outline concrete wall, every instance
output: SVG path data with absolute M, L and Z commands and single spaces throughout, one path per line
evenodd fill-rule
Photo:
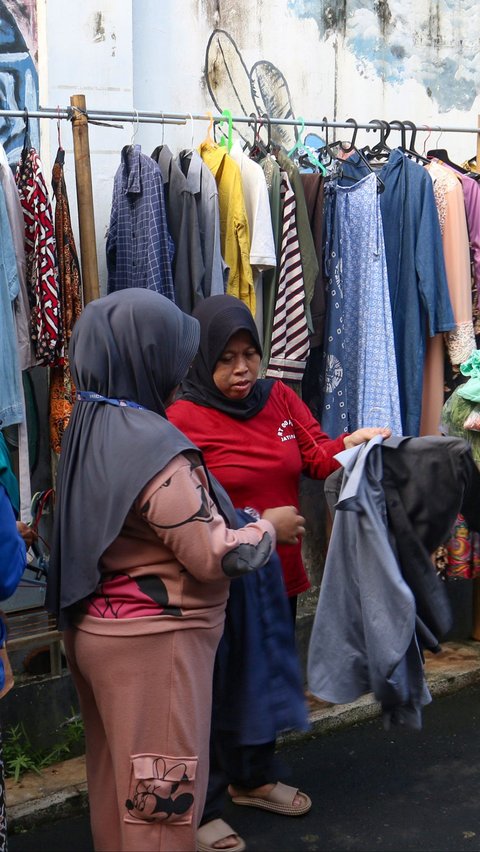
M 39 73 L 43 105 L 68 105 L 71 93 L 83 92 L 91 109 L 135 109 L 199 114 L 229 108 L 235 114 L 263 113 L 302 116 L 308 120 L 337 119 L 409 118 L 418 124 L 476 127 L 480 106 L 477 92 L 480 73 L 478 54 L 480 25 L 474 0 L 272 0 L 152 0 L 86 0 L 81 5 L 67 0 L 39 0 L 39 21 L 44 18 L 45 40 L 40 46 Z M 122 130 L 90 126 L 98 256 L 103 287 L 105 283 L 104 247 L 113 178 L 122 145 L 132 140 L 132 124 Z M 140 125 L 134 138 L 148 154 L 163 140 L 174 152 L 192 143 L 197 144 L 205 137 L 206 123 L 188 121 L 183 128 Z M 453 159 L 464 160 L 476 153 L 475 135 L 418 133 L 416 148 L 447 147 Z M 67 153 L 67 175 L 73 186 L 70 127 L 61 129 Z M 52 158 L 56 144 L 56 127 L 50 122 L 48 159 Z M 295 140 L 292 131 L 284 131 L 282 139 L 287 146 Z M 364 132 L 357 137 L 362 144 L 373 139 Z M 399 141 L 399 135 L 390 137 L 394 147 Z

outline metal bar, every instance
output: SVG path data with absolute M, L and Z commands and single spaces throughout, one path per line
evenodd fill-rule
M 178 114 L 162 112 L 128 111 L 88 110 L 87 117 L 92 120 L 100 120 L 115 122 L 132 122 L 162 124 L 172 124 L 185 125 L 189 120 L 198 121 L 210 121 L 210 116 L 206 114 Z M 293 126 L 298 127 L 340 128 L 352 130 L 355 126 L 352 122 L 287 119 L 282 119 L 264 116 L 263 119 L 265 124 L 269 121 L 271 125 Z M 72 115 L 71 109 L 44 108 L 40 107 L 37 111 L 28 111 L 28 117 L 32 119 L 71 119 Z M 480 127 L 471 127 L 432 125 L 416 125 L 417 131 L 422 132 L 434 131 L 439 132 L 472 133 L 480 134 Z M 26 117 L 25 110 L 16 110 L 0 109 L 0 117 Z M 252 123 L 251 116 L 232 116 L 232 123 Z M 375 129 L 375 125 L 370 122 L 357 122 L 356 126 L 361 129 Z M 216 123 L 225 118 L 221 115 L 213 115 L 213 119 Z M 257 116 L 260 121 L 262 116 Z

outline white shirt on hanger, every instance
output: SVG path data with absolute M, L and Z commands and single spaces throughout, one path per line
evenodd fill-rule
M 276 266 L 276 256 L 267 185 L 264 173 L 260 165 L 246 155 L 242 148 L 241 142 L 237 140 L 232 147 L 230 154 L 240 167 L 246 209 L 250 233 L 250 263 L 252 267 L 256 297 L 256 314 L 255 318 L 261 340 L 263 337 L 263 326 L 262 271 Z

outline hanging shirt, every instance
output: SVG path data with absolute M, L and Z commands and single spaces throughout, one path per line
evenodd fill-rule
M 381 213 L 375 177 L 372 173 L 350 187 L 337 186 L 336 224 L 341 248 L 341 287 L 343 291 L 344 330 L 345 340 L 345 366 L 348 400 L 348 427 L 350 432 L 363 427 L 390 427 L 394 435 L 402 434 L 397 373 Z
M 19 283 L 17 267 L 3 189 L 0 185 L 0 377 L 0 430 L 9 425 L 22 422 L 24 418 L 24 410 L 23 393 L 14 320 L 14 303 L 19 291 Z
M 286 172 L 295 197 L 296 209 L 296 222 L 300 249 L 305 295 L 305 307 L 309 318 L 309 307 L 314 292 L 315 284 L 319 269 L 315 245 L 310 224 L 301 175 L 297 167 L 281 149 L 277 155 L 281 170 Z
M 448 286 L 456 327 L 444 335 L 439 334 L 427 339 L 420 431 L 420 435 L 441 434 L 440 424 L 446 386 L 457 381 L 458 365 L 467 360 L 476 348 L 472 307 L 472 285 L 469 244 L 464 197 L 460 176 L 442 162 L 434 160 L 425 166 L 432 179 L 441 232 Z M 449 362 L 444 361 L 448 352 Z
M 58 270 L 61 298 L 62 325 L 64 330 L 64 347 L 63 362 L 50 370 L 49 397 L 50 427 L 50 442 L 53 452 L 60 453 L 62 438 L 69 421 L 75 398 L 75 387 L 71 376 L 68 357 L 68 346 L 74 325 L 82 310 L 82 301 L 80 267 L 71 223 L 70 212 L 63 169 L 65 152 L 60 148 L 57 153 L 52 174 L 52 184 L 56 200 L 55 215 L 55 233 L 58 257 Z
M 448 289 L 439 222 L 431 180 L 426 170 L 396 149 L 391 154 L 379 173 L 385 188 L 380 197 L 393 324 L 402 420 L 404 434 L 418 435 L 420 427 L 423 375 L 427 328 L 430 336 L 453 329 L 454 321 Z M 359 178 L 369 172 L 355 153 L 342 163 L 343 174 Z
M 424 676 L 421 654 L 415 634 L 415 596 L 403 578 L 397 558 L 389 539 L 385 498 L 382 487 L 382 458 L 379 443 L 382 438 L 375 438 L 365 446 L 355 447 L 340 454 L 339 458 L 345 469 L 339 500 L 337 504 L 319 599 L 311 634 L 308 653 L 308 685 L 311 692 L 322 699 L 339 703 L 348 703 L 371 691 L 382 704 L 385 712 L 397 708 L 406 725 L 410 717 L 411 727 L 421 728 L 421 707 L 431 700 Z
M 4 148 L 0 144 L 0 182 L 4 192 L 7 211 L 15 253 L 19 283 L 19 292 L 15 302 L 15 318 L 19 359 L 21 370 L 29 369 L 37 364 L 30 334 L 30 306 L 26 282 L 26 266 L 24 236 L 25 227 L 22 207 L 16 183 Z
M 435 161 L 425 166 L 432 179 L 440 224 L 448 287 L 455 323 L 455 327 L 445 335 L 448 353 L 452 364 L 458 365 L 467 360 L 476 348 L 472 314 L 471 277 L 469 242 L 463 190 L 460 177 L 442 163 Z
M 300 172 L 300 176 L 304 190 L 306 206 L 315 247 L 319 271 L 316 277 L 310 307 L 312 326 L 310 343 L 311 347 L 321 346 L 323 342 L 323 336 L 325 316 L 325 284 L 321 270 L 322 266 L 323 246 L 324 184 L 323 175 L 316 173 L 312 174 Z
M 281 194 L 283 214 L 281 251 L 279 269 L 278 287 L 274 313 L 269 364 L 266 373 L 267 377 L 281 378 L 291 381 L 301 381 L 304 372 L 309 351 L 309 336 L 305 310 L 305 295 L 301 257 L 295 216 L 296 210 L 295 197 L 286 173 L 281 171 Z
M 169 148 L 165 145 L 156 147 L 151 156 L 158 164 L 162 173 L 168 228 L 175 246 L 175 252 L 172 267 L 176 303 L 180 309 L 190 314 L 197 303 L 204 298 L 203 287 L 205 272 L 196 200 L 181 169 L 174 160 Z
M 56 248 L 52 212 L 46 183 L 41 162 L 36 150 L 31 148 L 23 151 L 16 172 L 16 181 L 23 210 L 25 231 L 26 277 L 31 310 L 31 332 L 37 363 L 47 365 L 58 363 L 63 349 L 63 334 L 61 326 L 60 298 L 58 281 Z
M 168 232 L 161 170 L 157 163 L 142 153 L 140 145 L 124 146 L 121 156 L 121 163 L 115 175 L 114 180 L 111 215 L 106 247 L 109 292 L 131 287 L 140 287 L 156 291 L 174 301 L 174 292 L 171 263 L 173 254 L 173 243 Z
M 187 180 L 187 187 L 194 197 L 196 202 L 204 269 L 204 278 L 202 284 L 202 290 L 205 297 L 226 293 L 229 271 L 222 257 L 221 249 L 219 204 L 217 184 L 210 170 L 203 162 L 197 151 L 193 150 L 185 150 L 180 152 L 177 162 Z
M 225 148 L 209 143 L 203 143 L 200 147 L 200 155 L 216 179 L 219 196 L 221 244 L 224 259 L 230 269 L 227 288 L 227 292 L 245 302 L 255 316 L 255 295 L 252 270 L 250 263 L 250 235 L 239 166 L 227 153 Z
M 324 262 L 324 274 L 326 285 L 326 308 L 321 387 L 320 420 L 327 434 L 334 435 L 348 432 L 348 399 L 345 358 L 344 292 L 341 274 L 341 244 L 337 224 L 336 212 L 337 192 L 333 183 L 327 183 L 325 190 L 325 204 L 324 227 L 325 239 Z
M 463 189 L 469 237 L 470 248 L 473 265 L 474 288 L 476 305 L 480 307 L 480 184 L 473 178 L 468 175 L 461 174 L 460 177 Z
M 264 173 L 260 165 L 252 160 L 245 154 L 239 141 L 233 144 L 230 154 L 240 167 L 243 190 L 251 240 L 250 253 L 250 262 L 254 278 L 254 284 L 256 299 L 256 309 L 255 318 L 261 341 L 263 338 L 263 312 L 262 273 L 266 270 L 276 266 L 276 252 L 273 234 L 268 192 Z
M 268 192 L 273 236 L 277 261 L 277 267 L 267 270 L 263 276 L 263 309 L 262 313 L 263 319 L 263 355 L 261 369 L 261 376 L 264 377 L 269 363 L 274 311 L 278 279 L 278 266 L 280 253 L 282 226 L 282 214 L 281 185 L 280 168 L 276 159 L 273 155 L 269 154 L 259 163 L 264 173 Z

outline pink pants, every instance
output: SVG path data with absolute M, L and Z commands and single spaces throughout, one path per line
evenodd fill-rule
M 77 628 L 64 632 L 65 648 L 85 724 L 87 777 L 92 832 L 96 852 L 194 852 L 196 832 L 203 810 L 207 786 L 213 664 L 222 629 L 221 625 L 213 628 L 195 628 L 135 636 L 99 635 Z

